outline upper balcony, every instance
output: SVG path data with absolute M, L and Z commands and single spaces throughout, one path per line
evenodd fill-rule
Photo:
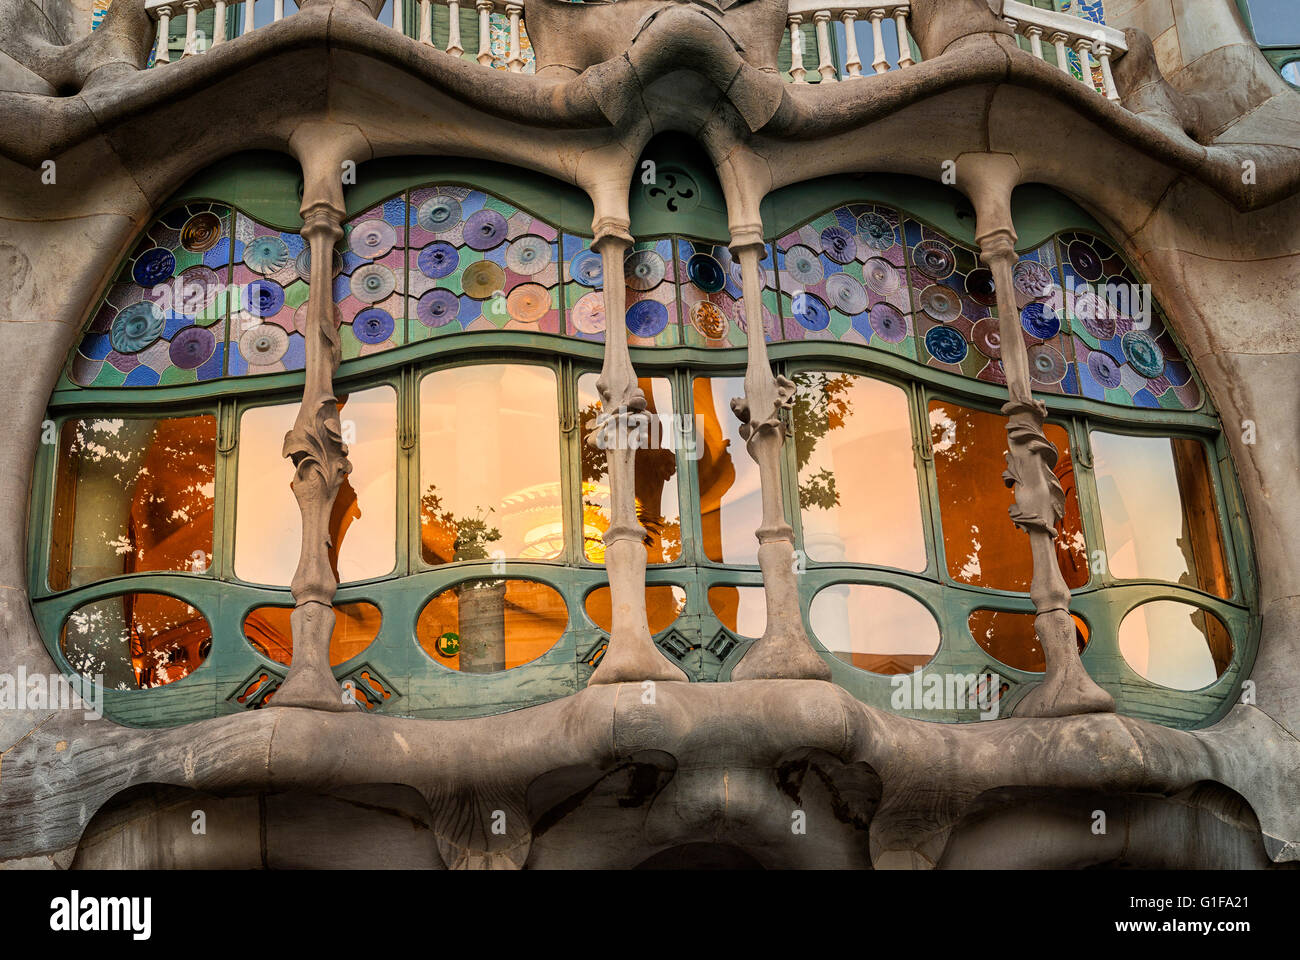
M 910 2 L 834 4 L 819 0 L 787 0 L 786 31 L 780 39 L 776 70 L 787 81 L 799 85 L 853 80 L 914 66 L 923 56 L 909 33 Z M 528 33 L 527 3 L 493 0 L 385 0 L 376 18 L 404 36 L 457 57 L 509 72 L 535 73 L 539 64 Z M 1112 101 L 1120 100 L 1111 65 L 1128 51 L 1123 32 L 1089 19 L 1012 0 L 1000 2 L 1002 19 L 1016 32 L 1020 46 Z M 203 53 L 215 46 L 233 41 L 298 12 L 294 0 L 147 0 L 146 9 L 156 25 L 157 39 L 149 64 L 153 68 Z

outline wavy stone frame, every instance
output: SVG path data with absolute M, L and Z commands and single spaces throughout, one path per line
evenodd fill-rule
M 983 0 L 914 0 L 913 29 L 924 63 L 852 84 L 789 86 L 775 76 L 763 44 L 743 55 L 714 15 L 666 4 L 621 54 L 578 72 L 498 73 L 394 35 L 358 0 L 313 0 L 294 16 L 203 54 L 142 73 L 153 31 L 140 0 L 118 0 L 98 34 L 64 49 L 24 34 L 3 42 L 27 72 L 21 92 L 0 92 L 0 119 L 32 134 L 0 145 L 0 205 L 6 224 L 0 255 L 12 268 L 0 274 L 0 375 L 10 387 L 10 426 L 0 443 L 0 670 L 51 671 L 27 604 L 23 538 L 33 456 L 48 395 L 94 295 L 134 233 L 188 175 L 237 147 L 291 150 L 309 167 L 331 151 L 293 138 L 301 128 L 329 141 L 325 113 L 354 161 L 445 146 L 458 154 L 523 165 L 580 185 L 595 201 L 597 224 L 623 222 L 637 155 L 655 131 L 691 132 L 715 158 L 736 239 L 747 243 L 759 229 L 761 197 L 790 182 L 833 173 L 880 170 L 937 178 L 944 160 L 989 153 L 1012 159 L 1017 182 L 1048 181 L 1093 209 L 1153 281 L 1228 423 L 1252 418 L 1261 436 L 1294 438 L 1300 343 L 1273 322 L 1269 303 L 1298 275 L 1300 146 L 1289 127 L 1259 127 L 1297 102 L 1264 80 L 1258 50 L 1228 82 L 1255 95 L 1234 124 L 1210 123 L 1207 100 L 1174 88 L 1157 71 L 1149 41 L 1134 32 L 1116 71 L 1124 105 L 1112 104 L 1017 48 Z M 1300 506 L 1282 492 L 1297 472 L 1295 443 L 1248 447 L 1227 431 L 1251 512 L 1262 576 L 1258 706 L 1239 706 L 1211 729 L 1185 733 L 1110 714 L 944 726 L 901 718 L 863 705 L 826 682 L 751 679 L 713 686 L 660 681 L 654 706 L 642 704 L 638 685 L 615 683 L 513 714 L 473 720 L 421 721 L 280 707 L 156 732 L 49 712 L 0 714 L 0 864 L 66 866 L 92 814 L 132 784 L 173 783 L 224 795 L 263 789 L 325 790 L 356 783 L 408 783 L 428 801 L 443 862 L 455 866 L 524 866 L 538 820 L 529 796 L 587 785 L 636 758 L 661 772 L 660 809 L 674 811 L 680 831 L 643 828 L 661 843 L 728 836 L 757 846 L 789 834 L 793 769 L 825 755 L 853 773 L 837 818 L 866 834 L 874 866 L 934 866 L 961 816 L 1008 787 L 1173 797 L 1208 781 L 1237 792 L 1254 808 L 1268 858 L 1300 861 L 1300 637 Z M 1029 112 L 1080 146 L 1067 156 L 1020 121 Z M 752 3 L 748 30 L 782 30 L 783 11 Z M 193 130 L 172 152 L 151 148 L 160 129 Z M 505 838 L 481 828 L 494 809 L 508 812 Z M 184 121 L 220 110 L 227 124 L 197 130 Z M 57 160 L 57 186 L 41 185 L 41 164 Z M 545 27 L 532 36 L 545 64 Z M 1239 173 L 1247 160 L 1257 173 L 1250 184 Z M 379 96 L 401 109 L 374 111 Z M 1218 319 L 1243 315 L 1236 329 Z

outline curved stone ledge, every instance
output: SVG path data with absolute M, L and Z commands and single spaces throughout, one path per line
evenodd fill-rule
M 450 866 L 520 867 L 527 861 L 534 836 L 547 832 L 590 795 L 616 782 L 642 796 L 630 830 L 660 846 L 718 840 L 762 848 L 786 843 L 802 792 L 819 783 L 831 793 L 821 806 L 861 841 L 876 866 L 940 863 L 952 832 L 989 792 L 1031 788 L 1053 795 L 1172 797 L 1209 781 L 1240 794 L 1256 813 L 1265 850 L 1275 863 L 1300 859 L 1300 743 L 1257 710 L 1241 706 L 1214 728 L 1186 733 L 1107 713 L 1060 719 L 1010 719 L 958 725 L 909 720 L 865 706 L 837 687 L 813 681 L 740 681 L 724 684 L 659 683 L 651 705 L 637 683 L 592 687 L 566 699 L 504 715 L 472 720 L 430 721 L 276 708 L 165 730 L 134 730 L 65 713 L 47 719 L 4 753 L 0 774 L 0 859 L 35 860 L 72 848 L 95 813 L 120 792 L 145 784 L 169 784 L 223 797 L 266 791 L 327 791 L 378 783 L 410 786 L 428 802 L 440 856 Z M 504 834 L 491 829 L 504 816 Z

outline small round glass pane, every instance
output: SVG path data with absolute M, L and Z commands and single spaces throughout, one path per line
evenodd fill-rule
M 1120 625 L 1118 640 L 1120 651 L 1128 665 L 1137 673 L 1153 683 L 1180 690 L 1196 690 L 1214 683 L 1224 672 L 1232 660 L 1234 645 L 1227 628 L 1218 617 L 1204 609 L 1191 604 L 1168 600 L 1159 600 L 1143 604 L 1129 612 Z
M 94 601 L 74 609 L 63 625 L 60 643 L 63 654 L 75 671 L 100 686 L 112 689 L 146 689 L 176 682 L 198 668 L 211 652 L 212 636 L 208 622 L 199 610 L 181 599 L 154 593 L 130 593 Z
M 651 634 L 658 634 L 668 629 L 686 608 L 686 592 L 676 585 L 649 585 L 645 590 L 648 623 Z M 591 591 L 585 598 L 586 613 L 593 623 L 607 634 L 613 630 L 611 590 L 607 585 Z
M 427 654 L 443 667 L 468 673 L 493 673 L 511 669 L 535 660 L 553 647 L 563 634 L 568 624 L 567 607 L 561 595 L 549 585 L 534 581 L 511 579 L 481 579 L 465 581 L 437 594 L 427 602 L 417 619 L 417 639 Z
M 371 644 L 378 634 L 382 620 L 380 609 L 372 603 L 366 602 L 334 604 L 335 620 L 329 647 L 330 666 L 337 666 L 359 655 Z M 292 664 L 292 644 L 291 615 L 294 608 L 283 606 L 260 606 L 251 611 L 244 620 L 244 634 L 249 643 L 260 653 L 267 658 L 286 665 Z
M 909 673 L 929 662 L 938 651 L 940 639 L 938 624 L 924 605 L 906 593 L 883 586 L 855 584 L 835 584 L 824 588 L 813 597 L 810 612 L 810 620 L 814 636 L 837 658 L 863 670 L 886 675 Z

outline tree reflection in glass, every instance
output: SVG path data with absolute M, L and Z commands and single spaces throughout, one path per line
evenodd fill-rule
M 921 571 L 927 564 L 908 399 L 902 388 L 871 378 L 841 373 L 803 372 L 792 375 L 797 388 L 793 413 L 794 439 L 804 546 L 810 560 L 868 563 Z
M 62 590 L 125 574 L 149 571 L 207 572 L 212 560 L 216 420 L 206 416 L 151 419 L 139 418 L 71 420 L 64 424 L 60 434 L 53 516 L 49 580 L 52 589 Z
M 104 687 L 114 689 L 145 689 L 172 683 L 188 675 L 200 666 L 211 651 L 211 632 L 208 622 L 198 610 L 182 600 L 156 593 L 131 593 L 102 599 L 80 606 L 69 615 L 61 633 L 61 650 L 73 669 L 88 678 L 102 677 Z
M 1012 591 L 1028 591 L 1033 573 L 1032 556 L 1028 537 L 1014 525 L 1007 514 L 1014 501 L 1014 493 L 1002 483 L 1007 445 L 1006 418 L 998 414 L 972 409 L 950 401 L 932 400 L 929 405 L 929 424 L 942 522 L 944 548 L 949 575 L 955 580 L 984 587 Z M 1067 431 L 1058 424 L 1045 423 L 1043 432 L 1059 451 L 1054 473 L 1065 493 L 1065 510 L 1055 543 L 1057 559 L 1066 584 L 1072 589 L 1087 585 L 1090 575 Z
M 634 470 L 636 514 L 644 528 L 648 564 L 671 563 L 681 556 L 681 527 L 676 477 L 677 469 L 676 450 L 679 439 L 669 380 L 662 378 L 640 378 L 638 383 L 647 401 L 646 412 L 650 419 L 647 431 L 634 439 L 638 445 Z M 610 494 L 606 452 L 585 442 L 581 446 L 583 526 L 584 556 L 593 563 L 604 563 L 603 537 L 610 524 Z M 579 377 L 578 388 L 581 423 L 579 435 L 585 438 L 591 434 L 601 410 L 596 386 L 598 375 L 590 372 Z
M 420 514 L 421 556 L 428 565 L 501 557 L 540 560 L 559 558 L 564 548 L 563 505 L 560 488 L 559 425 L 556 376 L 549 368 L 520 364 L 475 364 L 433 372 L 422 379 L 420 389 Z

